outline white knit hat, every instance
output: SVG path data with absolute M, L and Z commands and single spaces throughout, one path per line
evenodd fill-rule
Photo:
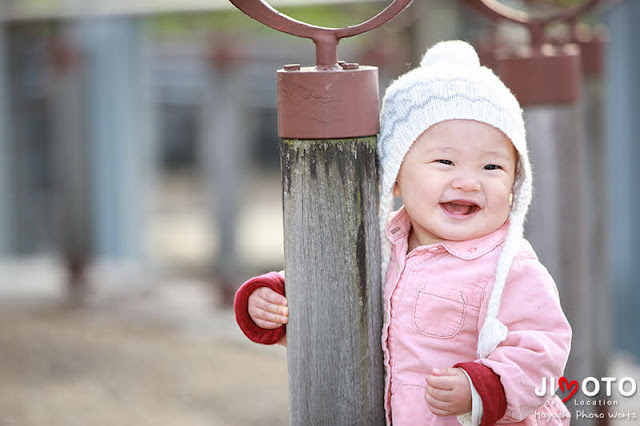
M 479 358 L 485 358 L 506 338 L 507 328 L 497 318 L 501 298 L 509 269 L 522 240 L 524 220 L 531 200 L 532 186 L 532 175 L 527 151 L 524 122 L 520 106 L 513 94 L 490 69 L 480 65 L 478 56 L 472 46 L 462 41 L 445 41 L 437 44 L 428 50 L 421 62 L 421 66 L 401 76 L 387 88 L 382 107 L 380 136 L 378 142 L 378 155 L 381 168 L 380 197 L 380 220 L 382 256 L 382 276 L 384 281 L 392 245 L 384 232 L 393 206 L 393 189 L 403 160 L 412 145 L 421 134 L 435 124 L 452 119 L 468 119 L 488 124 L 500 130 L 511 140 L 519 155 L 516 172 L 508 233 L 498 262 L 494 286 L 489 301 L 487 315 L 479 336 L 477 354 Z

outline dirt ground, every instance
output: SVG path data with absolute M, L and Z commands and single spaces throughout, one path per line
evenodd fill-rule
M 285 349 L 260 347 L 241 340 L 229 327 L 235 327 L 230 310 L 207 316 L 207 322 L 188 332 L 184 320 L 166 319 L 133 313 L 131 309 L 111 309 L 100 308 L 70 309 L 55 301 L 43 300 L 39 302 L 0 304 L 0 426 L 108 426 L 121 425 L 154 426 L 283 425 L 288 424 L 286 356 Z
M 219 301 L 212 294 L 213 285 L 202 280 L 174 276 L 164 270 L 157 271 L 104 264 L 96 265 L 90 277 L 92 284 L 85 308 L 69 308 L 66 304 L 63 271 L 55 259 L 46 258 L 14 262 L 0 262 L 0 426 L 217 426 L 288 425 L 288 401 L 286 351 L 279 347 L 265 347 L 251 343 L 242 334 L 236 324 L 231 309 L 214 309 Z M 640 425 L 640 390 L 629 398 L 618 395 L 614 389 L 612 413 L 635 415 L 611 421 L 610 426 Z M 640 378 L 640 364 L 620 354 L 613 354 L 609 376 Z

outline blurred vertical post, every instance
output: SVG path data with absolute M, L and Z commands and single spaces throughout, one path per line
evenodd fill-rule
M 607 377 L 613 341 L 612 331 L 611 288 L 609 279 L 608 256 L 608 225 L 607 157 L 605 131 L 604 84 L 604 60 L 605 38 L 602 28 L 591 28 L 582 24 L 573 25 L 572 41 L 580 47 L 583 77 L 581 107 L 581 113 L 584 125 L 584 139 L 586 170 L 585 176 L 586 216 L 587 227 L 590 231 L 587 235 L 589 273 L 592 287 L 592 311 L 598 315 L 591 315 L 591 327 L 593 327 L 593 366 L 592 377 Z M 598 412 L 606 414 L 606 406 L 598 406 Z M 603 388 L 598 396 L 601 400 L 607 397 Z M 608 423 L 600 421 L 600 425 Z
M 222 298 L 222 305 L 231 306 L 240 272 L 237 245 L 237 231 L 238 215 L 243 197 L 244 181 L 247 171 L 248 135 L 246 117 L 242 111 L 245 83 L 237 71 L 241 63 L 241 46 L 237 41 L 221 40 L 208 53 L 207 62 L 209 73 L 204 93 L 202 116 L 202 129 L 200 147 L 203 155 L 201 159 L 208 191 L 209 210 L 214 217 L 218 237 L 217 252 L 214 269 L 216 283 Z
M 152 124 L 150 89 L 152 82 L 146 66 L 148 62 L 140 20 L 135 17 L 102 17 L 83 20 L 75 25 L 75 44 L 82 47 L 86 59 L 87 120 L 89 124 L 87 137 L 91 146 L 92 196 L 91 205 L 94 215 L 95 254 L 114 259 L 136 259 L 141 257 L 144 237 L 144 208 L 149 205 L 151 175 L 153 171 L 153 152 L 150 145 Z
M 564 376 L 580 381 L 593 375 L 592 289 L 589 262 L 587 216 L 585 143 L 579 104 L 582 74 L 579 49 L 574 43 L 561 46 L 537 45 L 525 54 L 507 53 L 498 57 L 498 68 L 505 84 L 512 89 L 524 109 L 529 151 L 535 178 L 535 193 L 529 214 L 525 234 L 536 250 L 540 258 L 556 281 L 562 305 L 573 330 L 572 349 Z M 572 419 L 572 424 L 583 425 L 592 424 L 592 419 Z M 593 406 L 581 406 L 581 411 L 589 412 Z M 585 399 L 585 395 L 577 394 L 574 399 Z
M 11 154 L 9 142 L 9 122 L 7 113 L 8 111 L 8 82 L 7 55 L 6 30 L 5 23 L 0 17 L 0 255 L 8 254 L 12 250 L 13 237 L 11 217 L 13 211 L 11 179 L 12 173 L 12 162 L 10 158 Z M 0 3 L 0 13 L 1 15 L 5 6 Z
M 640 225 L 637 219 L 637 213 L 640 209 L 640 199 L 636 185 L 640 180 L 640 118 L 640 49 L 638 45 L 640 38 L 640 26 L 637 18 L 640 14 L 640 1 L 628 0 L 613 3 L 604 16 L 608 31 L 609 42 L 606 52 L 606 108 L 609 113 L 607 120 L 607 170 L 610 207 L 608 240 L 610 253 L 609 257 L 611 276 L 615 298 L 614 302 L 615 340 L 616 347 L 640 359 L 640 340 L 637 336 L 640 322 L 640 310 L 636 307 L 640 296 L 640 263 L 637 256 L 640 251 Z
M 89 145 L 86 138 L 85 117 L 85 100 L 83 70 L 78 50 L 63 35 L 52 40 L 50 47 L 50 56 L 53 82 L 51 89 L 50 113 L 52 122 L 55 190 L 57 195 L 55 212 L 57 227 L 57 238 L 68 272 L 67 288 L 69 300 L 72 304 L 80 304 L 84 301 L 86 293 L 86 268 L 92 256 L 92 216 L 90 206 L 90 186 L 91 188 Z

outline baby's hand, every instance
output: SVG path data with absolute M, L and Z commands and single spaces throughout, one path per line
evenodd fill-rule
M 248 300 L 248 311 L 251 318 L 255 324 L 264 329 L 274 329 L 279 327 L 288 322 L 288 314 L 287 301 L 285 297 L 267 287 L 260 287 L 252 293 Z
M 446 416 L 461 415 L 471 411 L 471 390 L 468 378 L 460 368 L 453 368 L 441 369 L 433 368 L 433 374 L 426 377 L 427 387 L 425 398 L 429 405 L 431 412 L 438 416 Z

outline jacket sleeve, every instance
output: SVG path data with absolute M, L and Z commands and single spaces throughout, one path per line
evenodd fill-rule
M 496 423 L 505 414 L 506 406 L 506 401 L 504 389 L 500 382 L 500 377 L 489 368 L 478 362 L 464 362 L 453 365 L 453 367 L 458 367 L 463 369 L 471 381 L 481 401 L 481 421 L 477 422 L 480 426 L 490 426 Z M 476 416 L 472 409 L 472 418 Z M 473 395 L 472 397 L 472 406 L 473 404 Z
M 285 294 L 285 281 L 283 273 L 273 272 L 268 273 L 250 279 L 241 286 L 236 293 L 234 303 L 234 308 L 236 320 L 240 328 L 249 339 L 254 342 L 267 345 L 271 345 L 279 342 L 286 333 L 286 324 L 276 329 L 264 329 L 255 324 L 251 318 L 248 311 L 248 300 L 252 293 L 260 287 L 267 287 L 284 296 Z
M 490 369 L 498 376 L 506 397 L 506 411 L 499 423 L 521 421 L 545 403 L 549 396 L 536 396 L 535 389 L 540 386 L 543 377 L 552 377 L 556 379 L 562 376 L 569 354 L 571 342 L 571 328 L 561 307 L 556 286 L 552 278 L 544 266 L 534 257 L 515 257 L 503 293 L 497 318 L 508 328 L 507 337 L 490 355 L 477 361 Z M 483 302 L 478 325 L 479 331 L 486 316 L 488 300 L 488 295 Z

